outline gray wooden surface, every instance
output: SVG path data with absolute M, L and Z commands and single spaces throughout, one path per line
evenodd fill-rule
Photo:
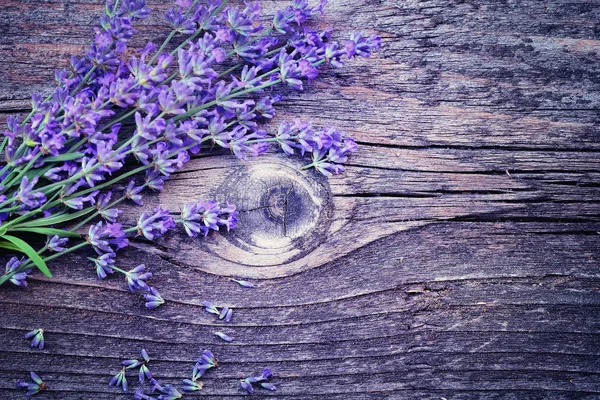
M 128 293 L 122 279 L 97 280 L 83 251 L 53 264 L 54 280 L 36 276 L 26 290 L 0 287 L 0 399 L 21 398 L 13 383 L 35 369 L 48 383 L 47 399 L 130 399 L 106 384 L 122 359 L 135 357 L 143 346 L 152 355 L 152 371 L 162 381 L 176 384 L 188 376 L 201 349 L 210 348 L 220 361 L 220 367 L 207 373 L 200 397 L 233 398 L 245 396 L 237 381 L 271 366 L 279 392 L 253 395 L 303 399 L 600 399 L 600 206 L 600 4 L 596 1 L 407 1 L 331 0 L 320 26 L 335 26 L 340 39 L 351 30 L 370 28 L 383 36 L 383 49 L 374 59 L 351 62 L 345 70 L 328 70 L 303 93 L 287 93 L 276 120 L 298 117 L 344 128 L 361 145 L 344 174 L 328 179 L 300 170 L 303 161 L 273 153 L 245 163 L 226 155 L 204 155 L 193 160 L 167 184 L 164 193 L 147 197 L 145 209 L 159 202 L 176 210 L 188 199 L 198 197 L 233 201 L 243 210 L 236 232 L 193 240 L 178 232 L 153 245 L 138 240 L 120 258 L 126 268 L 145 261 L 168 304 L 154 311 L 146 310 L 139 297 Z M 12 113 L 26 112 L 29 92 L 50 90 L 53 70 L 66 65 L 68 54 L 81 52 L 90 40 L 91 28 L 101 11 L 100 1 L 38 0 L 3 0 L 0 4 L 0 108 L 3 120 Z M 149 1 L 156 15 L 140 27 L 139 42 L 164 38 L 156 11 L 165 10 L 165 2 Z M 199 306 L 206 300 L 235 308 L 234 319 L 225 326 Z M 45 350 L 30 349 L 23 333 L 38 327 L 46 329 Z M 228 278 L 243 277 L 258 283 L 255 289 L 242 289 Z M 236 338 L 228 345 L 212 334 L 218 329 Z M 132 222 L 141 209 L 129 207 L 125 220 Z M 264 2 L 269 9 L 284 2 Z

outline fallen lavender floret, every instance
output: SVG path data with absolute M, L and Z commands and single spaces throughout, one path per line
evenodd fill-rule
M 192 380 L 195 381 L 203 376 L 208 369 L 215 368 L 218 366 L 218 363 L 212 352 L 209 350 L 204 350 L 200 358 L 199 358 L 194 366 L 192 374 Z
M 27 389 L 26 396 L 33 396 L 46 389 L 47 385 L 35 372 L 31 371 L 30 375 L 33 382 L 29 382 L 22 380 L 17 381 L 16 387 L 20 389 Z
M 157 240 L 180 225 L 190 237 L 207 236 L 211 232 L 235 229 L 238 213 L 234 205 L 198 200 L 184 205 L 180 218 L 173 217 L 167 208 L 160 206 L 142 213 L 135 226 L 124 227 L 118 220 L 124 212 L 117 206 L 126 200 L 141 206 L 143 192 L 148 190 L 163 191 L 164 182 L 198 153 L 221 147 L 242 160 L 265 153 L 271 144 L 287 153 L 311 157 L 305 169 L 312 168 L 325 175 L 341 173 L 349 155 L 357 150 L 356 142 L 334 127 L 315 129 L 308 121 L 282 122 L 276 132 L 268 132 L 264 123 L 272 119 L 281 96 L 273 91 L 282 85 L 300 91 L 318 75 L 322 66 L 342 67 L 345 58 L 369 57 L 381 44 L 377 36 L 354 33 L 343 43 L 332 41 L 330 30 L 316 31 L 306 25 L 309 20 L 324 11 L 326 0 L 312 7 L 306 1 L 297 1 L 277 11 L 272 19 L 263 17 L 259 2 L 239 6 L 227 4 L 227 0 L 194 1 L 177 0 L 164 16 L 170 31 L 160 47 L 150 42 L 137 52 L 128 47 L 135 32 L 135 23 L 150 14 L 144 0 L 114 2 L 109 0 L 86 55 L 71 57 L 70 68 L 55 73 L 56 87 L 48 97 L 32 94 L 31 111 L 26 117 L 9 117 L 0 148 L 6 161 L 0 168 L 0 247 L 28 254 L 23 260 L 11 259 L 0 281 L 25 287 L 28 273 L 34 266 L 51 278 L 46 262 L 89 245 L 99 254 L 93 261 L 98 278 L 103 279 L 116 271 L 125 275 L 130 290 L 144 293 L 147 308 L 156 308 L 165 300 L 146 283 L 151 272 L 120 269 L 117 264 L 115 254 L 135 239 Z M 45 246 L 38 251 L 18 237 L 23 232 L 48 236 Z M 127 121 L 135 125 L 133 132 L 126 130 Z M 230 309 L 223 317 L 228 322 L 232 315 Z
M 29 339 L 33 338 L 31 343 L 31 347 L 38 347 L 39 349 L 43 349 L 44 347 L 45 340 L 44 339 L 44 330 L 40 328 L 31 331 L 26 334 L 25 333 L 25 338 Z
M 197 391 L 202 389 L 204 384 L 202 382 L 198 382 L 190 379 L 184 379 L 183 382 L 185 386 L 181 389 L 184 391 L 189 392 Z
M 232 281 L 237 283 L 241 286 L 247 288 L 253 288 L 256 286 L 251 282 L 243 280 L 231 279 Z
M 117 387 L 121 386 L 123 391 L 126 392 L 128 389 L 128 385 L 125 374 L 126 369 L 125 365 L 110 381 L 108 385 Z
M 158 307 L 163 304 L 164 304 L 164 300 L 157 290 L 153 287 L 150 287 L 149 292 L 144 294 L 144 297 L 146 301 L 145 306 L 149 309 L 153 309 Z
M 246 378 L 240 381 L 240 386 L 251 394 L 253 394 L 254 390 L 253 383 L 259 383 L 261 387 L 262 387 L 268 390 L 275 391 L 277 387 L 268 382 L 264 382 L 272 377 L 273 375 L 272 371 L 268 368 L 265 368 L 261 374 L 261 375 Z
M 157 398 L 159 400 L 174 400 L 182 398 L 183 396 L 177 389 L 175 386 L 168 384 L 161 385 L 156 379 L 151 379 L 150 382 L 153 386 L 152 388 L 152 392 L 157 391 L 161 393 Z M 148 397 L 142 397 L 145 398 L 150 398 Z
M 230 336 L 221 332 L 214 332 L 215 336 L 216 335 L 223 340 L 227 342 L 232 342 L 233 340 L 234 339 Z
M 206 301 L 205 300 L 202 304 L 203 307 L 205 307 L 205 311 L 213 314 L 220 315 L 220 312 L 215 305 L 210 302 Z

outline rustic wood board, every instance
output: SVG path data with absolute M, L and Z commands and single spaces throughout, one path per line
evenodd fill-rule
M 287 93 L 277 119 L 299 117 L 342 127 L 361 143 L 345 174 L 328 179 L 298 170 L 303 161 L 273 153 L 243 164 L 227 154 L 195 158 L 167 184 L 164 193 L 147 197 L 146 208 L 159 202 L 176 209 L 191 196 L 235 201 L 243 211 L 237 231 L 193 241 L 179 231 L 154 245 L 138 241 L 120 257 L 126 268 L 145 261 L 168 303 L 153 312 L 145 309 L 139 297 L 128 293 L 121 279 L 96 280 L 83 251 L 52 265 L 55 279 L 34 278 L 27 290 L 0 287 L 0 399 L 20 398 L 13 384 L 34 369 L 50 384 L 46 399 L 131 399 L 106 384 L 122 359 L 134 357 L 144 346 L 154 359 L 152 370 L 161 381 L 176 383 L 187 377 L 201 349 L 210 348 L 220 360 L 219 368 L 207 374 L 201 397 L 236 398 L 245 396 L 237 381 L 271 366 L 279 391 L 254 395 L 304 399 L 572 399 L 600 398 L 600 56 L 600 4 L 596 1 L 441 1 L 331 0 L 320 26 L 335 26 L 340 39 L 351 30 L 369 28 L 383 36 L 383 49 L 374 59 L 351 62 L 344 70 L 328 70 L 303 93 Z M 53 70 L 67 64 L 67 55 L 83 51 L 102 6 L 96 0 L 2 0 L 0 7 L 0 110 L 2 117 L 27 111 L 29 92 L 50 90 Z M 236 309 L 232 323 L 226 326 L 201 309 L 204 299 Z M 140 27 L 138 42 L 162 39 L 165 31 L 156 15 Z M 22 335 L 37 326 L 46 329 L 46 350 L 30 349 Z M 259 286 L 243 290 L 228 278 L 249 277 Z M 231 334 L 236 340 L 227 345 L 212 334 L 217 329 Z M 148 1 L 155 12 L 167 9 L 166 1 Z M 128 208 L 126 218 L 131 222 L 141 209 Z M 264 2 L 268 10 L 283 2 Z

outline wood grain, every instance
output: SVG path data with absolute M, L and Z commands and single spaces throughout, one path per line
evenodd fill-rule
M 13 384 L 34 369 L 50 384 L 42 399 L 132 399 L 106 384 L 122 360 L 148 349 L 153 373 L 162 381 L 176 384 L 190 375 L 195 358 L 207 347 L 218 357 L 220 366 L 206 375 L 204 388 L 196 397 L 236 398 L 245 396 L 237 381 L 271 366 L 279 391 L 254 396 L 306 399 L 592 399 L 600 397 L 600 130 L 600 5 L 595 1 L 443 1 L 331 0 L 319 27 L 336 26 L 338 39 L 357 29 L 378 32 L 384 40 L 381 52 L 372 59 L 351 61 L 344 70 L 328 70 L 303 93 L 285 91 L 276 120 L 299 118 L 341 127 L 358 140 L 361 150 L 352 157 L 344 174 L 328 179 L 300 169 L 304 161 L 274 153 L 244 163 L 227 154 L 207 153 L 196 157 L 167 183 L 164 193 L 147 195 L 144 208 L 160 203 L 177 210 L 190 198 L 202 197 L 234 202 L 242 209 L 238 230 L 198 240 L 177 232 L 154 244 L 138 240 L 119 258 L 124 268 L 146 262 L 167 303 L 155 311 L 146 310 L 140 297 L 130 294 L 121 279 L 97 280 L 83 251 L 53 264 L 54 280 L 36 276 L 26 290 L 0 287 L 0 398 L 20 398 Z M 30 92 L 50 90 L 53 70 L 67 64 L 68 54 L 82 52 L 89 41 L 91 27 L 101 12 L 100 1 L 49 0 L 44 2 L 7 0 L 0 3 L 0 119 L 27 111 Z M 169 6 L 163 1 L 149 1 L 155 15 L 141 25 L 136 43 L 161 40 L 166 34 L 158 15 Z M 204 300 L 235 308 L 233 321 L 226 325 L 201 309 Z M 30 349 L 23 333 L 39 326 L 47 330 L 45 350 Z M 231 277 L 250 278 L 258 287 L 247 290 L 230 281 Z M 212 334 L 218 329 L 236 338 L 228 345 Z M 131 224 L 141 209 L 129 206 L 124 217 Z M 265 1 L 266 11 L 273 11 L 282 1 Z

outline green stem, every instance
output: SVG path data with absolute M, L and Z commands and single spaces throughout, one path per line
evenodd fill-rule
M 169 33 L 169 34 L 158 50 L 156 52 L 152 58 L 148 61 L 147 65 L 151 65 L 162 52 L 169 42 L 170 42 L 177 32 L 174 30 Z
M 31 167 L 37 161 L 41 155 L 41 152 L 38 152 L 22 170 L 18 173 L 16 177 L 12 179 L 5 184 L 4 181 L 0 182 L 0 186 L 6 186 L 7 188 L 12 186 L 15 182 L 20 182 L 20 178 L 24 176 L 26 173 Z
M 95 211 L 94 213 L 70 229 L 72 231 L 76 231 L 86 224 L 98 215 L 104 210 L 109 209 L 118 204 L 122 201 L 125 200 L 125 196 L 123 196 L 105 207 L 104 209 Z
M 280 141 L 281 139 L 277 137 L 271 137 L 273 138 L 257 139 L 249 140 L 244 143 L 248 144 L 259 143 L 269 142 L 273 142 Z M 291 137 L 288 139 L 294 139 L 297 137 Z
M 81 248 L 84 247 L 89 244 L 87 241 L 85 241 L 62 251 L 63 252 L 56 253 L 50 256 L 43 258 L 44 261 L 50 261 L 63 255 L 72 252 Z
M 72 96 L 77 93 L 86 84 L 88 80 L 91 76 L 96 70 L 98 66 L 93 66 L 86 74 L 75 88 L 71 91 L 70 95 Z

